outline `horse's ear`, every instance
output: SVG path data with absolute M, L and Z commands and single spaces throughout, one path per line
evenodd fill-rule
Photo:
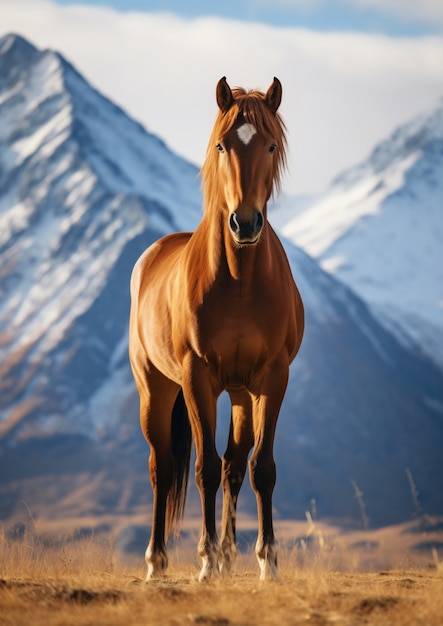
M 216 92 L 216 97 L 217 103 L 221 111 L 224 112 L 228 111 L 233 104 L 234 100 L 231 89 L 226 81 L 226 77 L 222 77 L 219 81 L 217 85 Z
M 281 102 L 282 96 L 282 86 L 279 80 L 275 76 L 273 82 L 269 88 L 267 92 L 265 97 L 265 101 L 268 106 L 272 111 L 275 114 L 279 107 Z

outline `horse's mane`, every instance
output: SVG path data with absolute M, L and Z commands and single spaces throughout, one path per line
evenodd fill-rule
M 204 207 L 205 211 L 216 201 L 217 193 L 216 185 L 218 162 L 218 151 L 216 146 L 234 125 L 240 116 L 246 123 L 250 123 L 255 127 L 258 133 L 263 135 L 268 134 L 273 138 L 277 145 L 274 161 L 273 182 L 273 192 L 280 190 L 282 177 L 287 161 L 287 150 L 286 127 L 279 113 L 273 113 L 266 103 L 264 93 L 257 90 L 247 91 L 238 87 L 231 90 L 235 101 L 226 112 L 219 110 L 209 141 L 205 161 L 200 172 L 202 179 L 204 194 Z

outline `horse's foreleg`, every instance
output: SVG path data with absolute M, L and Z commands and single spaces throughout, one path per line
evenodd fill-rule
M 249 392 L 230 394 L 232 405 L 232 414 L 228 444 L 226 451 L 223 458 L 222 473 L 223 497 L 223 505 L 220 572 L 229 574 L 237 553 L 236 540 L 236 511 L 238 495 L 241 488 L 246 470 L 248 454 L 253 444 L 252 415 L 252 406 Z
M 269 371 L 268 376 L 264 379 L 259 392 L 255 397 L 253 413 L 254 435 L 254 450 L 249 462 L 250 478 L 251 484 L 256 494 L 258 514 L 258 536 L 256 546 L 256 554 L 260 567 L 260 580 L 270 579 L 280 580 L 277 558 L 277 546 L 274 535 L 272 512 L 272 496 L 276 478 L 276 468 L 273 455 L 273 449 L 275 430 L 278 415 L 287 385 L 288 373 L 288 366 L 275 364 Z
M 272 495 L 276 476 L 274 459 L 270 451 L 260 450 L 253 454 L 250 460 L 250 476 L 251 484 L 256 493 L 258 516 L 258 535 L 255 550 L 260 568 L 260 579 L 265 580 L 270 579 L 279 580 L 280 576 L 279 573 L 277 555 L 277 545 L 274 536 L 272 514 Z
M 216 417 L 216 399 L 217 395 L 212 387 L 206 363 L 193 354 L 189 354 L 183 365 L 183 372 L 182 387 L 191 422 L 196 449 L 195 481 L 200 494 L 202 507 L 202 530 L 198 548 L 198 553 L 202 560 L 202 566 L 199 576 L 199 582 L 211 579 L 218 571 L 219 547 L 216 526 L 215 514 L 216 494 L 220 484 L 221 474 L 221 460 L 216 450 L 215 441 Z
M 199 582 L 210 580 L 214 574 L 218 574 L 219 548 L 219 544 L 216 530 L 215 515 L 216 494 L 220 483 L 221 463 L 220 459 L 216 452 L 215 447 L 211 450 L 210 444 L 204 444 L 202 449 L 196 451 L 197 458 L 196 462 L 195 471 L 196 483 L 199 490 L 202 504 L 202 532 L 198 547 L 198 553 L 202 560 L 202 565 L 199 576 Z

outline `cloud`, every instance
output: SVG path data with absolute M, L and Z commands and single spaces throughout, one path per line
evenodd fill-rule
M 365 157 L 374 144 L 401 122 L 435 104 L 443 94 L 443 45 L 439 37 L 400 38 L 352 33 L 324 33 L 292 28 L 282 28 L 215 18 L 185 19 L 169 14 L 120 13 L 111 9 L 79 5 L 61 6 L 47 0 L 2 0 L 0 7 L 0 34 L 13 31 L 22 34 L 41 47 L 59 50 L 100 90 L 153 132 L 161 136 L 176 151 L 198 164 L 202 163 L 216 111 L 215 86 L 220 76 L 227 75 L 229 84 L 266 89 L 275 74 L 283 82 L 284 96 L 281 111 L 289 127 L 291 152 L 290 173 L 284 186 L 287 191 L 302 193 L 318 192 L 342 169 Z

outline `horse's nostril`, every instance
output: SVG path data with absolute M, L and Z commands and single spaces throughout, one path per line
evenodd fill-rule
M 258 232 L 262 230 L 264 221 L 262 213 L 258 210 L 255 214 L 254 219 L 254 227 L 257 233 Z
M 231 229 L 234 233 L 239 233 L 240 229 L 240 224 L 237 217 L 235 213 L 230 214 L 229 224 Z

